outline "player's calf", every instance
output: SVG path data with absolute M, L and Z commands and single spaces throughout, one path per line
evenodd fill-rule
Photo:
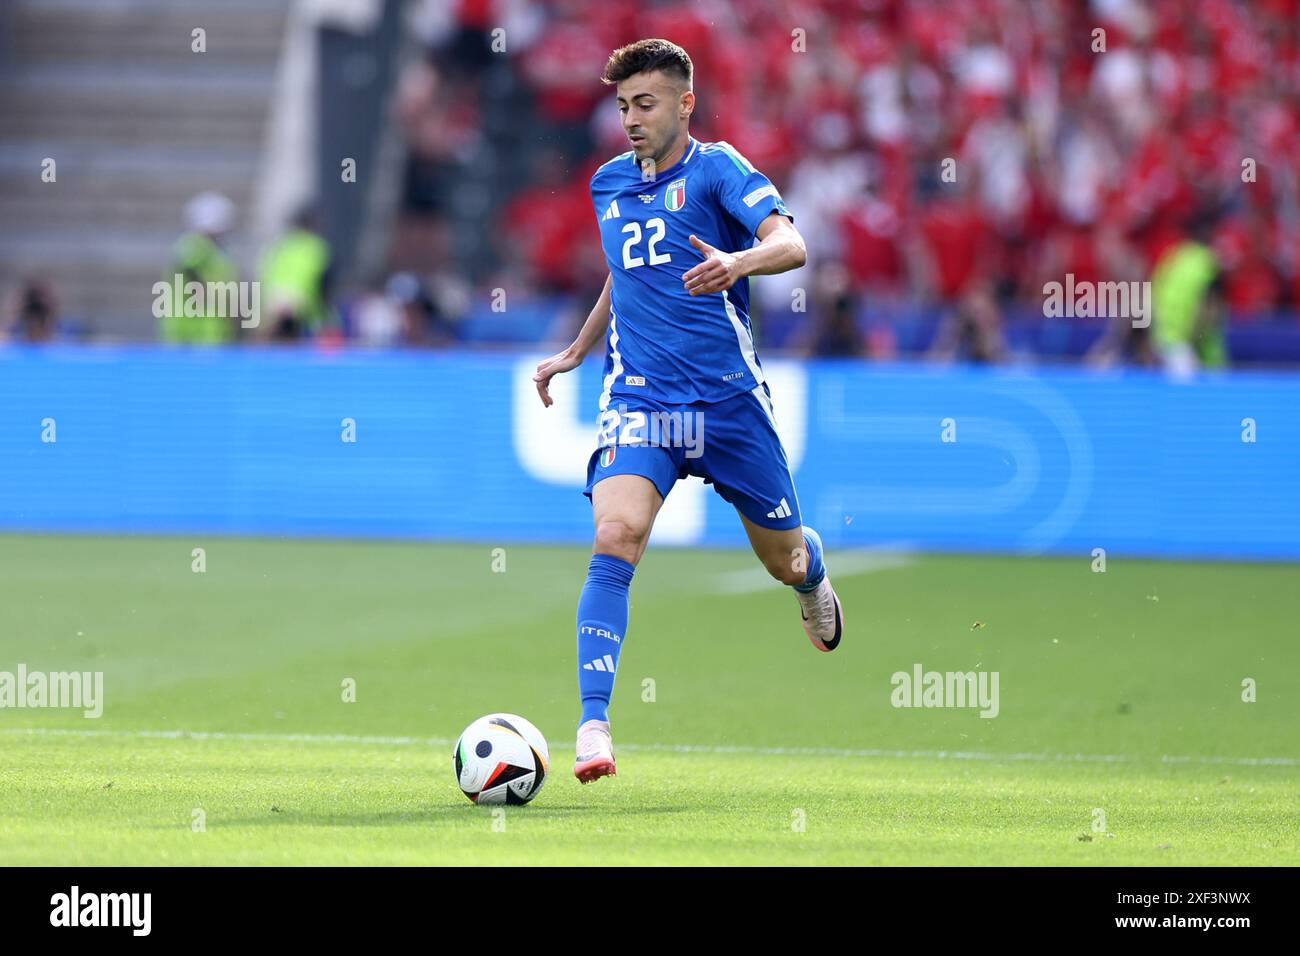
M 740 515 L 754 552 L 770 575 L 778 581 L 791 587 L 805 582 L 808 564 L 807 545 L 801 528 L 781 529 L 766 528 L 749 519 L 741 511 Z
M 796 586 L 804 583 L 807 576 L 807 557 L 805 548 L 800 547 L 791 550 L 791 554 L 783 555 L 764 556 L 763 563 L 767 571 L 774 579 L 787 586 Z
M 825 565 L 821 540 L 816 531 L 806 526 L 800 526 L 790 529 L 773 529 L 760 526 L 742 514 L 741 518 L 755 552 L 773 578 L 792 587 L 800 605 L 803 628 L 814 646 L 823 651 L 834 650 L 839 644 L 843 631 L 843 612 L 838 598 L 830 584 Z
M 802 530 L 806 547 L 806 579 L 793 587 L 800 605 L 803 627 L 813 645 L 822 651 L 833 651 L 839 644 L 843 631 L 843 613 L 839 600 L 832 587 L 824 563 L 820 536 L 812 529 L 805 526 Z

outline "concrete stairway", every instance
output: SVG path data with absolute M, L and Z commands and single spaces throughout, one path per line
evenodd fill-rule
M 252 264 L 245 231 L 289 0 L 3 0 L 8 53 L 0 73 L 0 291 L 5 303 L 22 277 L 39 271 L 54 280 L 66 316 L 87 325 L 98 337 L 153 339 L 152 288 L 168 263 L 172 243 L 183 229 L 182 210 L 187 198 L 207 188 L 225 192 L 240 209 L 232 250 L 246 268 Z M 42 161 L 48 156 L 57 162 L 57 182 L 41 182 Z M 191 52 L 192 30 L 206 30 L 207 53 Z

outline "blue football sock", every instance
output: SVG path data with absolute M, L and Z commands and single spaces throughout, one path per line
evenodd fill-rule
M 578 680 L 582 706 L 581 723 L 591 719 L 608 720 L 608 712 L 620 651 L 625 638 L 629 614 L 629 587 L 635 571 L 634 565 L 612 555 L 596 554 L 591 559 L 588 575 L 578 603 L 577 619 Z
M 825 577 L 826 571 L 823 559 L 823 549 L 821 540 L 816 531 L 809 527 L 802 527 L 808 557 L 805 582 L 793 587 L 798 591 L 807 593 L 816 589 Z

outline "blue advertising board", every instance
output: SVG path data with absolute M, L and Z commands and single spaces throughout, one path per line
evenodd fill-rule
M 553 382 L 554 407 L 543 409 L 529 376 L 541 355 L 468 351 L 430 353 L 260 349 L 194 350 L 139 347 L 0 349 L 0 530 L 39 532 L 187 533 L 576 542 L 590 541 L 590 506 L 580 492 L 596 432 L 601 369 L 597 360 Z M 1084 554 L 1103 547 L 1110 554 L 1300 560 L 1300 377 L 1275 373 L 1221 373 L 1180 381 L 1140 371 L 1101 373 L 1080 369 L 988 369 L 767 360 L 777 421 L 791 459 L 805 521 L 837 547 Z M 695 478 L 674 488 L 655 530 L 658 544 L 741 546 L 745 539 L 733 510 Z

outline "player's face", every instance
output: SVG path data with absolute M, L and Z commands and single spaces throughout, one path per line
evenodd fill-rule
M 657 161 L 670 153 L 680 137 L 693 96 L 689 91 L 685 93 L 660 71 L 633 75 L 617 85 L 617 102 L 624 129 L 639 162 L 651 157 Z

